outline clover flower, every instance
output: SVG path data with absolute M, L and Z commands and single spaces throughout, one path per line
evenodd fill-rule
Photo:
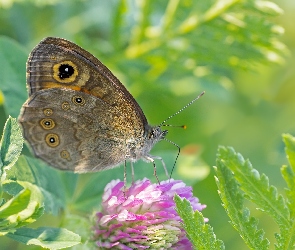
M 200 204 L 198 198 L 192 196 L 192 188 L 186 185 L 181 181 L 177 180 L 163 181 L 158 184 L 152 184 L 147 178 L 136 182 L 124 193 L 124 182 L 118 180 L 110 182 L 105 188 L 102 204 L 102 211 L 96 214 L 96 222 L 94 228 L 94 240 L 99 249 L 121 249 L 125 250 L 138 249 L 192 249 L 192 246 L 187 237 L 181 223 L 181 219 L 175 210 L 175 203 L 173 198 L 176 193 L 182 198 L 189 200 L 193 209 L 201 211 L 207 206 Z

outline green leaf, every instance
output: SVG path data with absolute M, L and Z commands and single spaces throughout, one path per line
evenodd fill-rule
M 238 232 L 250 249 L 269 249 L 269 241 L 266 239 L 264 239 L 264 231 L 257 228 L 258 220 L 250 216 L 250 212 L 249 209 L 243 206 L 244 200 L 244 195 L 241 191 L 239 186 L 237 182 L 230 171 L 222 161 L 219 157 L 217 160 L 217 166 L 215 169 L 217 175 L 216 182 L 219 190 L 219 194 L 223 204 L 222 204 L 231 220 L 231 223 Z
M 211 226 L 205 223 L 205 219 L 199 211 L 194 212 L 192 208 L 190 202 L 185 199 L 182 200 L 178 195 L 175 195 L 174 200 L 176 204 L 176 210 L 179 215 L 182 219 L 184 228 L 188 237 L 193 245 L 195 249 L 225 249 L 222 241 L 217 239 L 215 235 Z
M 292 172 L 295 173 L 295 138 L 288 134 L 284 134 L 283 136 L 283 140 L 285 144 L 286 148 L 285 149 L 286 155 L 287 153 L 287 158 L 289 162 L 292 169 Z
M 267 1 L 239 1 L 235 0 L 201 1 L 183 1 L 173 0 L 159 6 L 155 7 L 152 2 L 145 2 L 139 5 L 140 11 L 140 15 L 137 22 L 132 31 L 129 46 L 126 51 L 127 57 L 134 58 L 146 58 L 146 62 L 150 62 L 150 72 L 154 74 L 156 70 L 161 71 L 157 74 L 163 74 L 171 68 L 174 72 L 169 72 L 168 75 L 175 75 L 175 69 L 181 69 L 181 73 L 187 76 L 189 71 L 192 74 L 198 75 L 197 67 L 200 65 L 206 65 L 208 72 L 218 74 L 219 69 L 231 70 L 233 67 L 254 69 L 258 62 L 273 62 L 280 63 L 284 61 L 283 56 L 287 51 L 286 46 L 279 42 L 278 38 L 283 32 L 283 28 L 279 27 L 270 20 L 270 16 L 276 16 L 282 14 L 282 10 L 274 3 Z M 160 18 L 164 21 L 153 24 L 153 8 L 165 14 Z M 168 65 L 166 61 L 160 58 L 166 54 L 176 59 Z M 193 58 L 198 58 L 197 63 Z M 165 50 L 164 54 L 160 53 Z M 191 59 L 190 63 L 187 59 Z
M 61 208 L 65 208 L 66 204 L 67 197 L 71 199 L 76 186 L 77 180 L 77 174 L 65 172 L 60 171 L 48 166 L 47 164 L 40 160 L 28 157 L 22 155 L 16 163 L 15 168 L 11 169 L 8 173 L 7 178 L 20 180 L 29 182 L 38 186 L 43 195 L 44 199 L 45 210 L 50 213 L 57 215 Z M 64 188 L 68 186 L 70 188 Z
M 91 176 L 82 188 L 81 192 L 76 195 L 75 198 L 74 203 L 73 205 L 76 210 L 78 210 L 86 212 L 90 212 L 92 211 L 94 207 L 98 207 L 101 203 L 102 196 L 105 185 L 112 179 L 108 178 L 110 177 L 112 172 L 115 172 L 113 170 L 107 171 L 106 171 L 102 173 L 94 173 L 92 178 Z
M 295 246 L 295 138 L 288 134 L 284 134 L 283 136 L 283 140 L 286 146 L 285 150 L 290 166 L 283 166 L 281 169 L 282 175 L 287 184 L 286 193 L 286 194 L 288 201 L 288 205 L 290 212 L 291 221 L 291 226 L 285 229 L 286 233 L 284 234 L 278 235 L 276 236 L 278 240 L 279 244 L 279 246 L 281 246 L 285 247 L 285 249 L 291 248 Z
M 295 205 L 294 207 L 295 201 L 295 182 L 294 184 L 295 177 L 294 173 L 289 166 L 284 166 L 281 168 L 281 172 L 283 177 L 287 184 L 288 188 L 286 189 L 286 193 L 288 200 L 288 206 L 290 210 L 291 214 L 290 217 L 293 218 L 295 217 Z
M 122 177 L 123 179 L 123 169 L 111 169 L 109 170 L 97 173 L 92 173 L 84 175 L 80 179 L 83 184 L 80 192 L 76 194 L 74 201 L 73 207 L 78 210 L 86 212 L 92 212 L 94 207 L 99 207 L 101 203 L 102 195 L 105 187 L 109 182 L 115 178 Z M 84 181 L 84 177 L 86 177 Z
M 233 174 L 233 177 L 238 184 L 232 185 L 231 189 L 233 189 L 234 193 L 237 197 L 231 199 L 231 203 L 238 200 L 241 205 L 243 196 L 257 205 L 259 209 L 269 214 L 275 221 L 278 225 L 280 230 L 280 234 L 276 233 L 275 236 L 277 240 L 277 244 L 276 245 L 277 249 L 293 249 L 295 242 L 295 224 L 287 205 L 282 195 L 278 195 L 277 189 L 273 186 L 269 186 L 268 178 L 264 174 L 260 175 L 258 171 L 252 167 L 251 163 L 247 159 L 246 162 L 242 156 L 229 147 L 219 147 L 217 158 L 218 179 L 221 179 L 221 171 L 224 171 L 222 179 L 223 177 L 227 183 L 231 183 L 231 177 L 228 176 L 231 171 Z M 247 218 L 249 213 L 250 212 L 240 207 L 240 209 Z M 255 219 L 250 218 L 249 221 L 254 224 L 251 227 L 255 226 L 257 223 Z M 232 223 L 234 224 L 236 219 L 233 215 L 235 213 L 231 212 L 229 216 L 234 218 Z M 258 237 L 262 239 L 262 231 L 257 231 Z M 230 202 L 224 201 L 227 210 L 230 204 Z M 225 190 L 220 190 L 221 194 L 222 198 L 225 194 Z M 245 233 L 243 229 L 238 229 L 240 234 Z M 283 173 L 287 176 L 287 171 L 283 167 Z M 246 229 L 251 232 L 251 228 Z M 225 199 L 229 199 L 227 195 Z M 225 171 L 230 171 L 227 174 Z M 240 195 L 236 194 L 240 192 Z M 293 207 L 295 204 L 291 204 Z M 229 170 L 224 170 L 226 168 Z
M 12 198 L 3 205 L 0 208 L 0 219 L 2 219 L 4 218 L 12 215 L 18 213 L 23 210 L 28 206 L 30 200 L 31 192 L 29 189 L 23 189 L 22 191 L 18 193 L 18 195 Z
M 62 171 L 54 169 L 53 168 L 54 172 L 57 172 L 59 176 L 59 185 L 61 181 L 61 183 L 64 195 L 62 198 L 63 198 L 61 205 L 64 206 L 64 203 L 68 201 L 73 201 L 73 196 L 74 198 L 75 194 L 77 191 L 78 180 L 80 179 L 80 175 L 76 173 L 66 171 Z M 61 190 L 51 189 L 52 192 L 57 192 L 60 196 Z M 48 166 L 48 167 L 52 169 L 52 168 Z
M 21 107 L 27 98 L 26 81 L 26 62 L 28 54 L 22 47 L 13 40 L 2 36 L 0 39 L 0 75 L 1 89 L 3 93 L 5 98 L 4 107 L 7 113 L 14 117 L 18 117 Z
M 234 173 L 234 177 L 238 182 L 242 191 L 246 194 L 247 199 L 257 204 L 259 209 L 266 212 L 273 217 L 279 226 L 285 227 L 286 225 L 290 225 L 290 213 L 285 201 L 282 195 L 278 195 L 277 190 L 274 186 L 269 186 L 269 182 L 268 178 L 264 174 L 260 175 L 258 171 L 252 167 L 251 163 L 247 160 L 245 161 L 243 157 L 239 154 L 235 152 L 233 148 L 227 147 L 219 147 L 217 157 L 217 164 L 222 164 Z
M 72 232 L 62 228 L 54 228 L 43 227 L 35 229 L 27 228 L 22 228 L 18 229 L 15 233 L 11 234 L 10 232 L 7 236 L 19 242 L 23 243 L 27 245 L 37 245 L 45 248 L 54 249 L 60 249 L 73 246 L 79 244 L 81 240 L 80 236 Z
M 11 190 L 16 190 L 16 186 L 21 186 L 22 188 L 26 190 L 26 189 L 30 190 L 30 200 L 27 207 L 19 213 L 12 216 L 10 216 L 11 221 L 24 221 L 28 219 L 28 218 L 32 218 L 34 219 L 38 217 L 39 217 L 39 211 L 40 209 L 43 205 L 43 196 L 39 187 L 31 183 L 23 181 L 15 181 L 7 180 L 3 182 L 3 190 L 7 191 L 9 194 Z
M 80 235 L 82 239 L 83 242 L 88 242 L 90 238 L 93 233 L 93 222 L 94 221 L 90 220 L 89 216 L 80 215 L 71 213 L 66 213 L 70 211 L 66 211 L 63 222 L 63 224 L 62 226 Z
M 22 150 L 23 144 L 23 139 L 22 135 L 21 130 L 15 118 L 9 117 L 6 122 L 5 125 L 3 134 L 0 143 L 0 176 L 4 175 L 3 174 L 3 171 L 8 169 L 12 167 L 14 165 L 18 158 Z
M 12 233 L 16 231 L 16 229 L 24 226 L 33 222 L 42 215 L 44 210 L 42 206 L 43 202 L 42 203 L 43 197 L 38 187 L 28 182 L 22 182 L 7 180 L 3 181 L 3 190 L 6 191 L 8 190 L 10 194 L 17 192 L 16 195 L 0 207 L 0 235 L 5 235 L 8 233 Z
M 121 49 L 120 48 L 120 44 L 122 44 L 121 38 L 122 39 L 121 34 L 120 26 L 121 28 L 124 21 L 124 12 L 126 12 L 126 4 L 127 6 L 126 0 L 122 0 L 120 1 L 119 1 L 117 6 L 115 8 L 115 13 L 113 16 L 113 26 L 111 34 L 112 38 L 110 41 L 112 42 L 113 47 L 117 50 Z
M 284 11 L 280 8 L 274 3 L 270 1 L 258 0 L 260 1 L 255 1 L 255 5 L 259 11 L 260 10 L 263 14 L 264 13 L 275 16 L 283 14 Z

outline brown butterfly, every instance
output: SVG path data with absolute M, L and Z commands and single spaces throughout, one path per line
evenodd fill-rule
M 166 136 L 167 131 L 160 128 L 166 120 L 161 125 L 155 126 L 149 125 L 143 111 L 132 96 L 114 74 L 95 57 L 74 43 L 60 38 L 48 37 L 41 41 L 32 51 L 27 62 L 27 87 L 29 91 L 29 98 L 23 106 L 18 120 L 22 125 L 24 137 L 29 143 L 35 155 L 42 159 L 55 168 L 77 172 L 86 172 L 99 171 L 112 168 L 126 161 L 134 162 L 141 159 L 154 163 L 154 159 L 160 159 L 165 167 L 163 160 L 159 157 L 150 155 L 150 151 L 155 144 Z M 177 113 L 181 111 L 200 97 L 203 93 Z

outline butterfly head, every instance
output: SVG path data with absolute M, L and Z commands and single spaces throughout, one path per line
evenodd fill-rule
M 165 138 L 165 137 L 168 132 L 167 130 L 162 130 L 160 126 L 151 126 L 147 125 L 145 129 L 145 137 L 149 144 L 150 144 L 151 148 L 159 141 Z

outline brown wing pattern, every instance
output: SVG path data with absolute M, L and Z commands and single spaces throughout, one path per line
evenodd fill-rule
M 96 171 L 110 168 L 115 166 L 124 161 L 126 152 L 125 137 L 128 132 L 126 127 L 121 128 L 126 121 L 113 107 L 104 102 L 100 99 L 84 93 L 79 93 L 79 98 L 83 99 L 83 104 L 76 103 L 74 99 L 77 95 L 77 92 L 71 89 L 67 90 L 58 88 L 48 89 L 38 91 L 25 103 L 19 120 L 23 127 L 24 131 L 24 136 L 31 146 L 36 156 L 40 157 L 51 165 L 61 169 L 82 172 Z
M 97 171 L 114 167 L 122 162 L 128 157 L 127 140 L 136 140 L 140 143 L 147 121 L 140 107 L 131 95 L 116 77 L 95 57 L 75 44 L 63 39 L 49 37 L 41 41 L 32 51 L 27 62 L 27 85 L 29 92 L 29 99 L 23 106 L 19 119 L 24 131 L 24 136 L 30 144 L 36 156 L 40 157 L 51 165 L 60 169 L 82 172 Z
M 49 37 L 43 40 L 35 47 L 31 53 L 27 63 L 27 82 L 30 95 L 42 89 L 53 88 L 66 88 L 90 94 L 99 98 L 106 102 L 120 111 L 122 116 L 127 116 L 131 127 L 143 129 L 143 125 L 148 123 L 140 107 L 132 96 L 119 80 L 113 75 L 109 69 L 105 66 L 94 56 L 77 45 L 64 39 Z M 73 72 L 71 76 L 67 78 L 59 78 L 59 70 L 62 65 L 68 65 L 72 68 Z

